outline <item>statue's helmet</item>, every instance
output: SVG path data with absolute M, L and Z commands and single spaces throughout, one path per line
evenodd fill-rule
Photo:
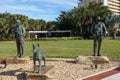
M 16 20 L 16 23 L 20 23 L 20 20 Z

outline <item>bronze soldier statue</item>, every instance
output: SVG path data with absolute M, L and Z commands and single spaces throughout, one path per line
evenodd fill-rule
M 16 40 L 17 52 L 17 57 L 19 57 L 19 58 L 24 56 L 24 40 L 25 32 L 25 28 L 20 24 L 20 20 L 16 20 L 16 22 L 13 32 L 15 36 Z
M 103 36 L 105 36 L 106 35 L 106 28 L 104 23 L 101 21 L 101 18 L 99 17 L 97 17 L 91 28 L 91 32 L 94 37 L 94 44 L 93 47 L 94 47 L 94 53 L 93 56 L 96 56 L 97 55 L 97 56 L 101 56 L 100 50 L 101 50 L 101 43 L 102 43 Z M 96 53 L 96 49 L 97 49 L 97 53 Z M 98 48 L 98 49 L 97 48 Z

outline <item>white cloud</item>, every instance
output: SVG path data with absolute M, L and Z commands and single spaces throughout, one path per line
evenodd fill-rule
M 42 9 L 37 8 L 37 6 L 31 5 L 5 5 L 0 8 L 0 9 L 4 11 L 8 11 L 12 10 L 19 11 L 31 11 L 40 12 L 44 12 L 44 10 Z
M 22 0 L 23 2 L 27 2 L 31 1 L 36 2 L 41 2 L 46 3 L 59 5 L 72 6 L 76 6 L 77 4 L 77 0 Z
M 9 12 L 13 14 L 22 14 L 28 16 L 32 18 L 37 18 L 44 19 L 48 21 L 53 19 L 54 21 L 55 19 L 60 13 L 60 11 L 66 11 L 71 9 L 75 6 L 77 6 L 77 0 L 0 0 L 0 5 L 2 5 L 0 8 L 0 12 L 5 12 L 5 11 Z
M 59 17 L 58 16 L 58 14 L 54 15 L 50 15 L 46 14 L 47 15 L 41 14 L 43 15 L 39 14 L 38 14 L 34 16 L 30 14 L 30 16 L 29 14 L 30 18 L 38 19 L 42 19 L 48 21 L 57 20 L 55 18 Z

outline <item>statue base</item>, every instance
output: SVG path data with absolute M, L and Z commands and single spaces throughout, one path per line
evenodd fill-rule
M 29 62 L 30 62 L 30 57 L 19 58 L 15 57 L 8 57 L 6 58 L 1 58 L 0 60 L 0 64 L 4 64 L 6 66 L 3 68 L 6 68 L 8 64 L 23 64 Z
M 30 57 L 26 57 L 28 56 L 21 58 L 16 57 L 12 57 L 6 58 L 6 63 L 9 64 L 23 64 L 29 62 L 30 62 Z
M 50 79 L 52 78 L 48 75 L 47 74 L 48 71 L 54 67 L 52 66 L 45 66 L 47 67 L 42 66 L 41 69 L 41 73 L 33 73 L 32 69 L 31 71 L 27 71 L 23 74 L 25 74 L 25 79 L 28 80 L 45 80 Z
M 91 65 L 95 65 L 95 68 L 97 68 L 97 65 L 100 64 L 107 64 L 105 63 L 109 64 L 110 63 L 109 59 L 105 56 L 79 56 L 75 59 L 76 63 L 80 64 L 89 65 L 93 66 Z

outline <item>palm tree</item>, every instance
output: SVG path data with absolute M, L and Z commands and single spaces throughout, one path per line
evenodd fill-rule
M 95 17 L 100 16 L 102 19 L 104 21 L 107 15 L 112 13 L 111 12 L 110 9 L 109 11 L 107 7 L 102 5 L 102 3 L 91 2 L 88 6 L 84 7 L 78 7 L 66 12 L 64 11 L 62 11 L 60 15 L 57 19 L 58 24 L 59 22 L 59 27 L 57 27 L 61 30 L 72 30 L 72 35 L 76 36 L 80 36 L 81 33 L 83 37 L 84 35 L 85 37 L 88 38 L 90 37 L 90 29 Z
M 33 30 L 46 30 L 46 22 L 45 21 L 41 19 L 37 19 L 36 21 L 36 19 L 32 19 L 28 18 L 29 17 L 24 15 L 18 14 L 11 14 L 7 12 L 3 12 L 5 13 L 0 13 L 0 34 L 7 36 L 6 39 L 8 37 L 12 37 L 10 35 L 12 34 L 12 30 L 15 24 L 15 20 L 19 19 L 20 20 L 22 25 L 26 28 L 26 31 Z
M 112 33 L 113 39 L 116 39 L 116 36 L 117 30 L 120 26 L 120 15 L 119 15 L 111 14 L 113 15 L 108 15 L 106 18 L 106 24 L 108 28 L 112 30 Z

